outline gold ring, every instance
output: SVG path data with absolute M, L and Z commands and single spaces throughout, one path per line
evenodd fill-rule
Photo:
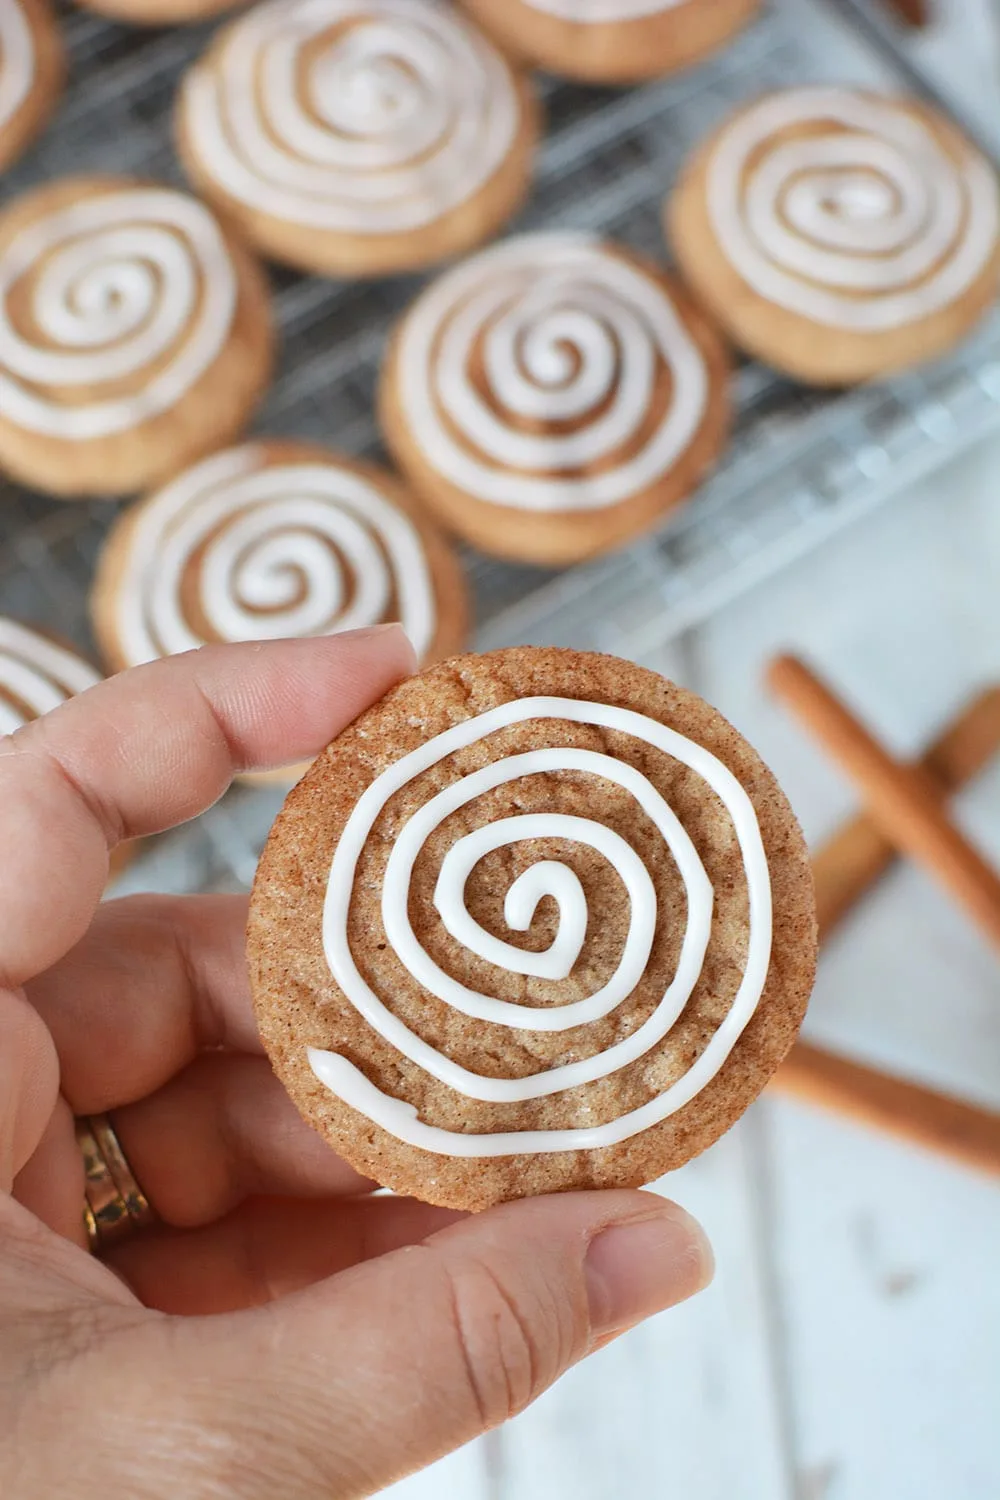
M 83 1218 L 89 1248 L 95 1254 L 155 1221 L 155 1214 L 130 1167 L 107 1114 L 77 1118 L 75 1123 L 76 1137 L 83 1156 L 85 1172 L 85 1191 Z

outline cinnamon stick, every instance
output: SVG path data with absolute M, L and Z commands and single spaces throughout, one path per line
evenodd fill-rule
M 1000 1173 L 1000 1114 L 908 1081 L 881 1072 L 799 1040 L 777 1072 L 770 1085 L 779 1092 L 844 1115 L 972 1167 L 994 1174 Z
M 820 939 L 824 940 L 862 895 L 884 873 L 899 853 L 866 811 L 851 819 L 813 855 Z M 919 763 L 933 778 L 942 794 L 956 790 L 974 777 L 1000 749 L 1000 687 L 991 687 L 975 698 L 926 750 Z
M 773 662 L 768 676 L 773 690 L 832 755 L 863 792 L 870 818 L 889 841 L 927 869 L 934 879 L 964 907 L 990 941 L 1000 949 L 1000 876 L 949 819 L 933 776 L 921 766 L 895 761 L 824 683 L 799 660 L 785 656 Z

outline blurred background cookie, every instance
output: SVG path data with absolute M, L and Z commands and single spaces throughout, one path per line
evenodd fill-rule
M 0 736 L 9 735 L 101 681 L 101 674 L 68 644 L 13 619 L 0 615 Z M 112 848 L 109 858 L 109 879 L 119 875 L 131 859 L 138 846 L 133 842 L 122 842 Z
M 759 10 L 761 0 L 461 0 L 468 11 L 510 51 L 557 74 L 597 83 L 626 83 L 687 67 L 724 45 Z
M 261 272 L 202 203 L 173 189 L 119 178 L 79 177 L 55 181 L 15 200 L 0 217 L 0 465 L 24 482 L 63 497 L 126 492 L 164 477 L 239 432 L 269 381 L 273 338 L 268 295 Z
M 92 596 L 93 626 L 105 661 L 113 671 L 212 642 L 318 635 L 399 620 L 423 663 L 457 651 L 464 643 L 467 620 L 465 586 L 457 560 L 433 527 L 418 515 L 404 488 L 387 473 L 311 444 L 271 440 L 249 443 L 212 456 L 121 514 L 102 552 Z
M 192 182 L 227 213 L 262 253 L 304 270 L 349 277 L 379 276 L 432 263 L 486 240 L 511 216 L 527 191 L 539 120 L 531 86 L 466 18 L 429 0 L 271 0 L 252 9 L 219 35 L 182 85 L 177 124 L 180 153 Z
M 56 22 L 45 0 L 0 0 L 0 170 L 10 165 L 42 129 L 54 108 L 62 89 L 65 72 L 64 50 Z
M 723 328 L 747 351 L 801 380 L 823 385 L 862 381 L 931 360 L 960 340 L 995 300 L 1000 286 L 1000 196 L 995 168 L 943 116 L 915 101 L 832 87 L 806 87 L 771 94 L 736 113 L 696 152 L 666 206 L 669 239 L 687 280 Z
M 240 0 L 78 0 L 83 7 L 110 19 L 135 26 L 168 26 L 202 20 L 234 8 Z
M 719 1138 L 759 1092 L 795 1037 L 813 984 L 816 940 L 811 871 L 802 834 L 778 784 L 746 741 L 704 701 L 649 671 L 609 656 L 524 647 L 452 660 L 398 686 L 335 740 L 287 801 L 271 833 L 254 885 L 248 934 L 250 975 L 261 1035 L 276 1072 L 307 1120 L 359 1171 L 398 1191 L 450 1206 L 477 1209 L 502 1199 L 565 1189 L 640 1185 L 683 1163 Z
M 643 531 L 688 494 L 716 457 L 725 439 L 729 420 L 728 365 L 722 345 L 708 323 L 660 270 L 620 247 L 583 234 L 567 232 L 521 236 L 492 247 L 440 277 L 418 297 L 393 336 L 380 381 L 380 417 L 389 448 L 430 509 L 451 529 L 489 553 L 541 563 L 566 563 L 605 551 Z
M 69 698 L 99 682 L 102 678 L 92 665 L 70 648 L 13 619 L 0 615 L 0 736 L 14 733 L 16 729 L 59 706 Z

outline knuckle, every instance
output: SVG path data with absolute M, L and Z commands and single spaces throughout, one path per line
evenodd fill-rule
M 461 1367 L 482 1428 L 487 1429 L 507 1420 L 533 1401 L 571 1362 L 579 1338 L 572 1303 L 540 1274 L 514 1288 L 505 1282 L 502 1272 L 483 1259 L 449 1270 L 452 1331 L 458 1345 Z

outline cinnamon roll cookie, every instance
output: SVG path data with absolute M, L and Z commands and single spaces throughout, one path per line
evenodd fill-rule
M 527 191 L 532 154 L 539 128 L 532 87 L 470 22 L 438 0 L 272 0 L 256 6 L 221 33 L 184 82 L 177 111 L 180 153 L 192 180 L 267 255 L 304 270 L 345 277 L 373 277 L 419 267 L 465 250 L 491 236 L 510 217 Z
M 423 663 L 454 652 L 464 644 L 467 616 L 465 588 L 458 562 L 434 528 L 417 515 L 405 489 L 385 472 L 307 443 L 271 440 L 234 447 L 201 462 L 122 514 L 103 548 L 92 596 L 93 629 L 109 668 L 118 670 L 208 643 L 324 634 L 400 620 Z
M 100 681 L 101 677 L 92 665 L 70 648 L 11 618 L 0 616 L 0 736 L 8 735 Z
M 0 0 L 0 171 L 10 165 L 40 132 L 53 110 L 62 89 L 65 71 L 65 56 L 58 27 L 45 0 Z
M 742 737 L 706 703 L 647 670 L 610 657 L 540 648 L 455 658 L 395 688 L 332 744 L 285 803 L 261 859 L 251 903 L 247 950 L 258 1024 L 272 1064 L 305 1118 L 356 1168 L 400 1192 L 464 1209 L 543 1191 L 645 1184 L 706 1148 L 737 1120 L 783 1057 L 801 1022 L 815 973 L 816 931 L 809 860 L 800 829 L 774 778 Z
M 237 434 L 266 386 L 271 363 L 272 333 L 268 296 L 260 271 L 203 204 L 173 189 L 119 178 L 79 177 L 53 182 L 16 200 L 0 215 L 0 466 L 24 482 L 63 497 L 126 492 L 156 481 Z
M 102 677 L 89 662 L 66 644 L 8 617 L 0 616 L 0 737 L 14 733 L 28 723 L 55 709 L 72 697 L 98 683 Z M 136 843 L 126 842 L 117 845 L 111 852 L 109 860 L 109 878 L 120 874 L 135 853 Z
M 461 0 L 467 10 L 511 52 L 560 75 L 597 83 L 626 83 L 677 70 L 697 62 L 726 44 L 760 8 L 761 0 Z
M 720 324 L 743 348 L 796 378 L 822 385 L 861 381 L 910 367 L 941 355 L 968 332 L 1000 292 L 1000 194 L 995 169 L 947 119 L 920 103 L 840 88 L 808 86 L 769 95 L 733 116 L 698 150 L 666 206 L 668 234 L 688 282 Z
M 624 249 L 579 232 L 526 235 L 494 246 L 443 275 L 419 296 L 394 335 L 383 371 L 379 398 L 383 431 L 394 456 L 428 506 L 448 527 L 489 553 L 540 563 L 565 564 L 614 548 L 646 529 L 689 494 L 723 446 L 728 426 L 728 363 L 721 344 L 711 327 L 665 275 Z
M 135 26 L 168 26 L 200 21 L 234 8 L 239 0 L 78 0 L 86 9 L 113 20 Z

